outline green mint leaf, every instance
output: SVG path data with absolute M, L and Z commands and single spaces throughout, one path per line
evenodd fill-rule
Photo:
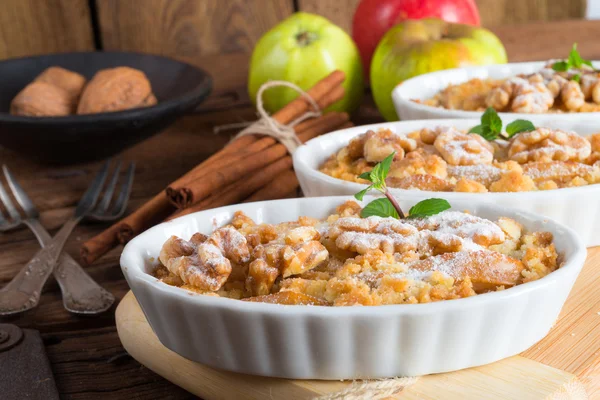
M 408 218 L 424 217 L 434 215 L 451 208 L 450 204 L 446 200 L 437 198 L 430 198 L 422 201 L 416 204 L 410 209 Z
M 501 133 L 502 127 L 502 120 L 498 115 L 495 109 L 491 107 L 488 107 L 481 117 L 481 123 L 484 127 L 488 125 L 490 132 L 497 134 Z
M 480 134 L 480 136 L 483 132 L 483 127 L 482 125 L 478 125 L 471 128 L 468 133 L 473 133 Z
M 506 132 L 509 138 L 519 133 L 532 131 L 535 130 L 535 127 L 531 121 L 521 119 L 517 119 L 506 126 Z
M 367 172 L 365 172 L 359 175 L 359 178 L 367 180 L 372 182 L 371 175 L 371 171 Z
M 357 200 L 362 201 L 364 196 L 367 192 L 373 188 L 373 185 L 371 185 L 366 188 L 360 191 L 353 196 L 357 199 Z
M 570 66 L 567 62 L 563 61 L 558 61 L 560 62 L 556 62 L 552 65 L 552 69 L 558 72 L 562 72 L 567 71 L 569 70 Z
M 581 77 L 581 75 L 579 74 L 577 74 L 575 75 L 570 79 L 579 83 L 580 83 Z
M 379 163 L 375 165 L 375 166 L 371 172 L 371 181 L 376 185 L 380 186 L 380 188 L 385 188 L 385 180 L 388 174 L 395 155 L 397 153 L 393 152 Z
M 387 217 L 391 217 L 399 219 L 399 215 L 398 213 L 390 201 L 390 200 L 384 197 L 374 200 L 362 209 L 360 216 L 364 218 L 371 216 Z
M 485 139 L 489 141 L 495 140 L 498 136 L 499 132 L 492 132 L 490 128 L 487 126 L 483 126 L 481 132 L 474 132 L 481 136 Z
M 592 62 L 588 60 L 582 60 L 582 64 L 589 66 L 593 68 L 594 68 Z
M 569 54 L 568 61 L 567 61 L 570 66 L 575 68 L 579 68 L 580 67 L 582 63 L 582 59 L 577 50 L 577 43 L 574 43 L 572 48 Z

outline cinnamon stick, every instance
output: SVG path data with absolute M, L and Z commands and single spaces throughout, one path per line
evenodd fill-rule
M 251 202 L 278 199 L 283 198 L 295 191 L 297 191 L 299 187 L 299 182 L 293 170 L 287 170 L 267 185 L 263 187 L 245 200 L 244 203 Z
M 119 244 L 125 244 L 139 233 L 166 218 L 173 209 L 163 192 L 161 192 L 137 210 L 131 214 L 94 237 L 85 242 L 82 247 L 80 253 L 82 261 L 86 264 L 90 264 Z
M 223 160 L 221 164 L 216 164 L 208 175 L 202 174 L 198 179 L 188 182 L 178 190 L 172 190 L 168 192 L 169 199 L 177 208 L 186 208 L 193 204 L 203 200 L 220 187 L 233 183 L 243 175 L 251 173 L 287 155 L 287 149 L 281 144 L 277 143 L 261 151 L 246 155 Z M 348 113 L 331 112 L 320 118 L 321 123 L 297 135 L 301 141 L 305 142 L 319 135 L 329 132 L 349 120 Z
M 202 210 L 220 207 L 226 205 L 238 203 L 242 201 L 253 193 L 274 180 L 287 170 L 291 172 L 292 160 L 290 156 L 286 156 L 271 164 L 248 179 L 242 179 L 227 186 L 224 190 L 217 192 L 200 202 L 188 208 L 178 211 L 169 217 L 168 220 Z
M 315 100 L 321 109 L 327 108 L 330 105 L 340 100 L 344 95 L 344 90 L 341 85 L 345 78 L 345 73 L 341 71 L 336 70 L 320 81 L 307 91 L 308 95 Z M 253 136 L 243 136 L 231 142 L 220 151 L 216 153 L 174 182 L 169 187 L 173 190 L 177 190 L 181 184 L 194 178 L 198 171 L 202 171 L 207 165 L 220 158 L 225 154 L 230 154 L 244 149 L 250 144 L 258 139 Z M 273 119 L 282 124 L 286 125 L 293 121 L 309 110 L 311 106 L 303 96 L 299 95 L 296 99 L 272 115 Z M 273 138 L 266 137 L 265 139 L 271 143 L 275 142 Z

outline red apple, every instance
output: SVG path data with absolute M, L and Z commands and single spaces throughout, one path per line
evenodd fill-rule
M 451 22 L 476 26 L 480 25 L 479 12 L 474 0 L 361 0 L 355 11 L 352 28 L 352 36 L 360 52 L 366 76 L 369 76 L 369 72 L 372 56 L 379 42 L 388 29 L 400 22 L 409 19 L 436 18 Z

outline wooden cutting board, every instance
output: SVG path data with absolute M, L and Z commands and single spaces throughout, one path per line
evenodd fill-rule
M 458 400 L 475 399 L 513 399 L 524 400 L 553 399 L 600 399 L 600 247 L 589 249 L 586 263 L 556 324 L 547 337 L 520 355 L 488 365 L 444 374 L 439 374 L 422 377 L 394 397 L 403 400 L 430 399 Z M 308 399 L 339 392 L 351 386 L 353 382 L 303 380 L 290 380 L 250 376 L 212 369 L 184 358 L 164 347 L 154 335 L 133 294 L 129 292 L 120 303 L 116 312 L 117 329 L 124 347 L 139 362 L 170 381 L 207 400 L 218 399 Z

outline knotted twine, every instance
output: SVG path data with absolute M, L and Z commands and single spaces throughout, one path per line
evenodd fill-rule
M 245 122 L 221 125 L 214 128 L 215 133 L 225 130 L 246 127 L 231 140 L 234 140 L 244 135 L 261 134 L 271 136 L 283 144 L 291 155 L 302 144 L 295 132 L 294 126 L 309 118 L 322 116 L 322 111 L 314 99 L 306 92 L 295 84 L 285 81 L 269 81 L 261 86 L 258 91 L 256 101 L 259 120 L 254 122 Z M 313 400 L 341 400 L 384 399 L 399 393 L 405 388 L 417 382 L 417 377 L 402 377 L 384 380 L 376 380 L 354 381 L 351 386 L 343 390 L 317 397 Z M 271 88 L 280 86 L 291 88 L 304 97 L 312 108 L 288 124 L 282 124 L 270 116 L 264 108 L 262 96 L 265 91 Z
M 307 119 L 314 117 L 320 117 L 322 112 L 316 101 L 305 91 L 291 82 L 274 80 L 264 83 L 258 90 L 256 101 L 257 105 L 257 110 L 260 120 L 253 122 L 246 122 L 222 125 L 218 126 L 214 128 L 215 134 L 223 130 L 245 127 L 242 131 L 235 136 L 233 140 L 245 135 L 260 134 L 271 136 L 284 145 L 291 155 L 302 143 L 295 132 L 294 126 Z M 264 108 L 262 96 L 265 91 L 271 88 L 281 86 L 290 88 L 296 91 L 307 100 L 312 109 L 306 112 L 294 120 L 287 124 L 282 124 L 270 116 Z
M 313 400 L 361 400 L 365 399 L 378 400 L 386 399 L 396 395 L 403 391 L 406 387 L 410 386 L 417 382 L 418 377 L 400 377 L 390 379 L 378 380 L 354 381 L 351 386 L 343 390 L 314 398 Z

